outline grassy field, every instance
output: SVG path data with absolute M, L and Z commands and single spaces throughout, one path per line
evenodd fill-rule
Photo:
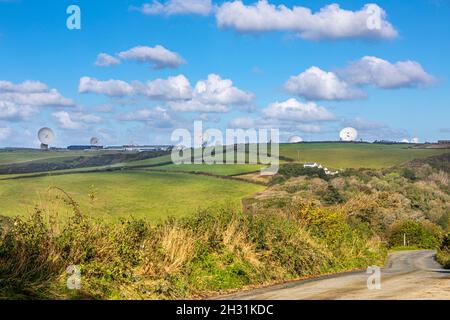
M 223 164 L 217 164 L 213 165 L 205 164 L 181 164 L 179 165 L 172 164 L 168 165 L 159 166 L 154 168 L 150 168 L 147 170 L 165 170 L 169 171 L 192 172 L 204 173 L 222 176 L 230 176 L 242 174 L 251 172 L 255 172 L 259 170 L 264 167 L 262 165 L 242 164 L 229 164 L 231 165 Z
M 427 157 L 444 153 L 449 152 L 449 149 L 415 149 L 408 145 L 355 144 L 343 143 L 304 143 L 300 144 L 280 144 L 280 156 L 289 158 L 295 161 L 302 162 L 318 162 L 332 168 L 359 168 L 363 167 L 376 169 L 388 167 L 401 164 L 414 159 Z M 51 151 L 47 152 L 35 151 L 20 151 L 12 152 L 3 150 L 0 154 L 0 165 L 15 163 L 20 163 L 30 161 L 40 161 L 44 160 L 49 162 L 56 163 L 76 157 L 81 156 L 91 156 L 114 152 L 110 151 L 89 152 L 83 151 Z M 143 166 L 152 166 L 162 164 L 166 164 L 171 161 L 171 155 L 166 155 L 159 157 L 148 159 L 123 163 L 124 167 Z M 192 170 L 186 166 L 186 171 L 196 171 L 195 166 Z M 205 169 L 207 173 L 210 169 Z
M 238 204 L 242 198 L 261 190 L 262 186 L 248 183 L 198 175 L 192 173 L 205 173 L 220 176 L 229 176 L 258 171 L 263 166 L 243 164 L 228 165 L 186 164 L 182 165 L 166 164 L 172 160 L 169 154 L 160 157 L 105 166 L 78 168 L 52 172 L 54 176 L 30 177 L 14 180 L 1 180 L 21 175 L 0 175 L 0 186 L 0 215 L 12 216 L 26 213 L 37 203 L 46 201 L 48 186 L 60 187 L 69 193 L 81 206 L 83 211 L 108 220 L 126 216 L 145 217 L 157 222 L 170 215 L 177 216 L 187 216 L 200 207 L 206 207 L 219 202 Z M 307 143 L 303 144 L 280 144 L 280 155 L 302 162 L 312 161 L 321 163 L 331 168 L 355 168 L 364 167 L 377 169 L 400 164 L 410 160 L 448 152 L 450 150 L 413 149 L 406 145 L 345 144 L 341 143 Z M 87 152 L 57 152 L 21 151 L 19 152 L 0 152 L 0 165 L 34 160 L 41 161 L 45 159 L 56 163 L 68 157 L 99 154 Z M 110 168 L 119 169 L 119 171 L 87 173 L 82 171 L 103 170 Z M 132 167 L 152 166 L 137 170 Z M 94 200 L 90 199 L 89 194 L 93 195 Z
M 165 155 L 163 156 L 158 157 L 142 160 L 134 161 L 122 164 L 126 167 L 143 166 L 152 165 L 150 166 L 171 162 L 171 156 L 169 155 Z
M 54 159 L 62 158 L 66 158 L 84 156 L 92 156 L 102 154 L 107 154 L 109 151 L 98 151 L 94 152 L 80 151 L 48 151 L 44 152 L 38 150 L 34 151 L 0 151 L 0 164 L 4 164 L 19 163 L 38 160 Z
M 414 159 L 428 157 L 445 153 L 450 152 L 450 149 L 414 149 L 407 145 L 358 144 L 338 143 L 301 143 L 299 144 L 284 144 L 280 145 L 280 155 L 287 157 L 299 162 L 317 162 L 334 169 L 355 168 L 367 168 L 378 169 L 398 165 Z
M 218 203 L 228 203 L 239 205 L 241 198 L 262 190 L 263 187 L 248 183 L 190 174 L 176 173 L 140 172 L 119 172 L 78 174 L 0 181 L 0 215 L 13 216 L 20 214 L 24 214 L 32 209 L 36 203 L 45 203 L 47 198 L 55 198 L 48 194 L 49 186 L 60 187 L 70 194 L 81 206 L 82 211 L 99 218 L 113 221 L 121 217 L 134 217 L 147 218 L 152 221 L 160 221 L 169 216 L 187 216 L 202 207 L 206 207 Z M 94 195 L 94 201 L 90 199 L 90 194 Z

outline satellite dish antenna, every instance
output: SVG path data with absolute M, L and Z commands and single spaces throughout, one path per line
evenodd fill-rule
M 288 141 L 290 142 L 288 143 L 299 143 L 303 142 L 303 139 L 301 137 L 297 136 L 291 136 Z
M 208 133 L 204 132 L 206 133 L 200 133 L 196 135 L 195 142 L 197 145 L 200 141 L 200 146 L 196 146 L 196 147 L 200 147 L 205 148 L 208 144 L 209 137 Z
M 354 141 L 358 138 L 358 134 L 357 130 L 351 127 L 347 127 L 347 128 L 342 129 L 340 133 L 340 137 L 341 141 L 344 141 L 349 142 Z
M 179 151 L 183 151 L 186 147 L 182 144 L 178 144 L 175 148 L 175 150 Z
M 42 128 L 38 131 L 38 138 L 41 143 L 41 149 L 44 150 L 48 150 L 49 144 L 52 143 L 55 137 L 55 135 L 53 131 L 49 128 L 46 127 Z
M 96 137 L 92 137 L 90 140 L 90 145 L 93 146 L 97 146 L 99 143 L 99 139 Z

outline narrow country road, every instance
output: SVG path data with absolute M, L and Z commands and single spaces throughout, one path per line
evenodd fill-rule
M 381 288 L 369 290 L 367 284 L 369 275 L 365 272 L 354 272 L 322 277 L 259 289 L 227 296 L 222 298 L 226 299 L 249 300 L 306 300 L 339 299 L 353 300 L 358 299 L 439 299 L 450 300 L 450 271 L 443 269 L 434 259 L 435 251 L 422 250 L 420 251 L 404 251 L 391 254 L 385 267 L 381 269 Z

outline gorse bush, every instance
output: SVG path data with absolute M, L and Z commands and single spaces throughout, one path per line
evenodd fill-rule
M 119 299 L 157 299 L 186 298 L 207 295 L 220 291 L 240 288 L 247 285 L 269 283 L 329 272 L 364 267 L 368 265 L 382 262 L 385 252 L 379 241 L 375 241 L 371 233 L 354 232 L 341 214 L 305 203 L 290 203 L 286 210 L 271 214 L 244 214 L 232 208 L 212 208 L 200 211 L 192 217 L 181 219 L 170 219 L 158 225 L 152 225 L 142 220 L 124 220 L 119 224 L 106 224 L 81 213 L 76 204 L 65 196 L 65 203 L 72 209 L 72 215 L 69 219 L 62 221 L 53 216 L 53 210 L 39 208 L 27 219 L 18 218 L 3 226 L 0 238 L 0 297 L 29 298 L 64 298 L 71 297 Z M 81 291 L 71 291 L 66 288 L 67 273 L 66 268 L 71 265 L 81 266 Z

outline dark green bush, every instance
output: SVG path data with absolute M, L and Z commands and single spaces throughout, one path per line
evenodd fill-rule
M 269 184 L 271 185 L 282 184 L 288 180 L 283 176 L 281 175 L 277 175 L 275 176 L 271 179 L 271 180 Z
M 411 181 L 416 181 L 417 179 L 417 177 L 414 171 L 408 168 L 405 168 L 402 173 L 402 176 L 407 179 Z
M 390 247 L 404 246 L 404 237 L 406 237 L 406 245 L 416 247 L 427 249 L 433 249 L 438 247 L 440 243 L 440 235 L 433 231 L 426 228 L 422 222 L 414 221 L 405 221 L 394 224 L 391 228 L 389 234 L 389 243 Z
M 331 205 L 344 203 L 345 202 L 345 198 L 341 195 L 337 189 L 331 185 L 330 184 L 327 188 L 327 190 L 322 199 L 322 202 L 327 205 Z
M 440 247 L 441 250 L 449 250 L 450 252 L 450 232 L 448 233 L 444 236 L 443 237 Z
M 443 238 L 439 249 L 437 253 L 437 261 L 442 264 L 443 268 L 450 269 L 450 233 L 447 233 Z
M 291 178 L 292 177 L 305 176 L 314 177 L 318 177 L 324 180 L 328 181 L 329 179 L 324 170 L 325 169 L 317 168 L 306 168 L 301 164 L 293 163 L 289 163 L 291 164 L 286 164 L 281 166 L 278 172 L 278 174 L 282 176 L 287 179 Z

